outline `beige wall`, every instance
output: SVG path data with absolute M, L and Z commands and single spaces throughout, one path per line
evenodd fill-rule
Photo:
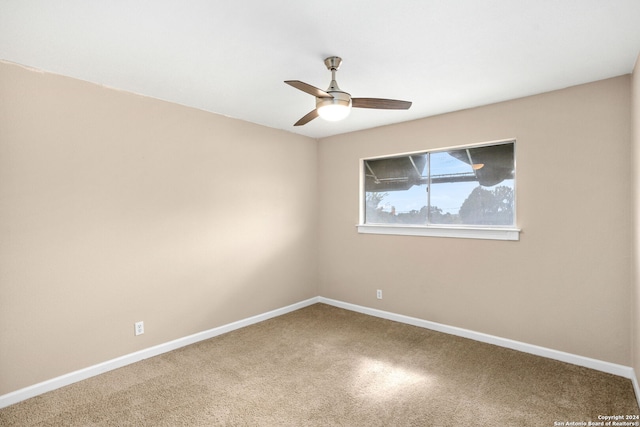
M 633 356 L 632 365 L 635 371 L 637 379 L 640 379 L 640 198 L 638 195 L 640 191 L 640 56 L 638 56 L 632 76 L 632 106 L 631 110 L 633 155 L 634 190 L 632 199 L 634 210 L 634 257 L 633 300 L 633 319 L 632 336 L 631 340 L 633 348 Z
M 316 296 L 317 144 L 315 140 L 55 75 L 36 72 L 0 62 L 0 395 L 126 354 Z M 134 338 L 133 323 L 143 319 L 146 333 Z
M 623 365 L 631 365 L 631 268 L 632 223 L 631 210 L 630 77 L 624 76 L 540 95 L 391 126 L 321 139 L 319 146 L 319 171 L 320 201 L 319 292 L 322 296 L 429 320 Z M 359 158 L 484 142 L 517 137 L 517 222 L 523 233 L 519 242 L 357 234 L 355 226 L 358 220 L 358 186 Z M 384 300 L 375 300 L 375 289 L 383 289 Z

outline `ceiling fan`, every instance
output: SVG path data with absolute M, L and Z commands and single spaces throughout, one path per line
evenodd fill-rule
M 336 72 L 339 68 L 342 62 L 340 57 L 333 56 L 325 59 L 324 62 L 327 68 L 332 74 L 332 80 L 327 90 L 325 91 L 313 86 L 298 80 L 289 80 L 284 82 L 293 87 L 316 97 L 316 108 L 297 121 L 293 126 L 300 126 L 309 122 L 319 116 L 326 120 L 333 121 L 341 120 L 345 118 L 349 115 L 351 108 L 391 109 L 404 110 L 409 109 L 412 103 L 408 101 L 374 98 L 352 98 L 350 94 L 341 90 L 338 86 L 335 78 Z

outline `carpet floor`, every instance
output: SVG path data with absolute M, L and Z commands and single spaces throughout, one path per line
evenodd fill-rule
M 0 426 L 438 426 L 563 426 L 602 421 L 601 416 L 640 415 L 631 381 L 620 377 L 491 345 L 357 313 L 322 304 L 315 305 L 118 369 L 27 400 L 0 410 Z

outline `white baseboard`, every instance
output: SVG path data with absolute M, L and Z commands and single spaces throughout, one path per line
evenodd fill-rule
M 470 339 L 552 359 L 608 373 L 630 379 L 636 383 L 636 395 L 638 396 L 637 382 L 633 368 L 551 349 L 508 339 L 469 330 L 384 311 L 326 298 L 320 296 L 318 302 L 353 311 L 377 317 L 395 321 Z
M 171 341 L 110 360 L 33 385 L 7 394 L 0 396 L 0 409 L 27 399 L 112 370 L 198 342 L 220 335 L 294 311 L 319 302 L 318 296 L 288 306 L 208 330 Z
M 564 362 L 585 367 L 623 377 L 631 380 L 640 406 L 640 388 L 633 368 L 529 344 L 460 328 L 353 304 L 318 296 L 278 309 L 152 347 L 73 372 L 37 384 L 0 396 L 0 409 L 27 399 L 124 366 L 220 335 L 318 303 L 323 303 L 348 310 L 462 337 Z

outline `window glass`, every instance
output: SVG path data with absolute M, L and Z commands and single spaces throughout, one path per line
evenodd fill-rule
M 427 153 L 406 156 L 365 161 L 366 213 L 366 223 L 383 223 L 426 224 L 427 216 L 426 210 L 427 202 L 428 175 L 426 171 L 428 157 Z
M 456 225 L 481 226 L 513 226 L 515 222 L 514 201 L 515 172 L 514 151 L 514 142 L 504 143 L 433 152 L 429 152 L 393 157 L 364 160 L 365 224 Z

